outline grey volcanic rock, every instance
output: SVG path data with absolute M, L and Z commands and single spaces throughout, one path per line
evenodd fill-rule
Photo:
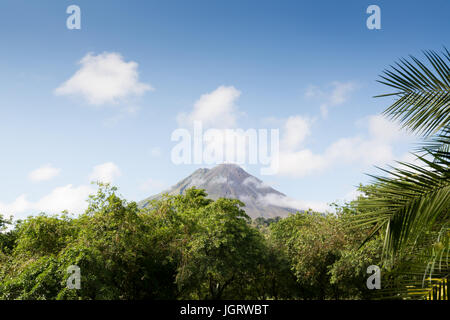
M 197 170 L 192 174 L 175 185 L 168 190 L 139 202 L 139 207 L 146 207 L 151 200 L 160 198 L 163 194 L 176 195 L 183 194 L 186 189 L 193 187 L 200 189 L 205 189 L 209 198 L 215 200 L 219 198 L 225 198 L 238 199 L 245 203 L 244 209 L 251 218 L 263 217 L 267 218 L 279 216 L 284 217 L 290 213 L 298 211 L 291 208 L 282 207 L 283 200 L 287 199 L 285 195 L 265 184 L 257 178 L 249 174 L 240 167 L 233 164 L 222 164 L 210 169 L 201 168 Z

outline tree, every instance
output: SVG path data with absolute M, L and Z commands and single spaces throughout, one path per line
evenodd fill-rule
M 207 199 L 205 191 L 191 188 L 187 190 L 185 195 L 173 196 L 160 201 L 153 202 L 151 209 L 171 217 L 176 236 L 172 240 L 178 251 L 179 263 L 177 270 L 176 280 L 181 298 L 198 299 L 216 299 L 245 297 L 254 295 L 248 287 L 251 286 L 251 281 L 257 281 L 255 276 L 262 262 L 262 257 L 265 249 L 263 239 L 256 229 L 249 225 L 249 218 L 240 207 L 244 204 L 238 200 L 220 199 L 214 201 Z
M 390 118 L 401 122 L 404 128 L 421 135 L 424 139 L 424 143 L 416 154 L 418 164 L 398 163 L 402 166 L 385 171 L 391 176 L 375 176 L 375 186 L 367 199 L 361 199 L 360 205 L 371 211 L 356 218 L 359 224 L 373 225 L 373 234 L 383 229 L 386 235 L 384 240 L 385 266 L 387 270 L 394 270 L 398 274 L 412 274 L 411 278 L 407 276 L 393 277 L 399 281 L 391 286 L 393 294 L 412 293 L 412 288 L 425 285 L 423 279 L 428 278 L 433 288 L 431 273 L 438 283 L 449 275 L 449 266 L 448 253 L 450 249 L 449 244 L 450 173 L 449 169 L 450 159 L 450 54 L 447 49 L 440 55 L 433 51 L 426 51 L 425 56 L 430 66 L 411 56 L 411 60 L 403 59 L 389 70 L 385 70 L 381 82 L 397 91 L 380 96 L 394 96 L 398 99 L 383 113 Z M 427 290 L 419 290 L 419 297 L 428 294 Z
M 85 213 L 78 218 L 72 219 L 66 215 L 49 217 L 44 214 L 26 219 L 18 228 L 17 245 L 12 252 L 9 261 L 0 267 L 0 298 L 9 299 L 166 299 L 175 297 L 176 288 L 174 284 L 175 272 L 175 265 L 170 262 L 168 251 L 164 249 L 163 236 L 159 240 L 158 222 L 153 218 L 140 211 L 134 202 L 129 203 L 116 195 L 116 189 L 105 185 L 100 185 L 97 195 L 90 197 L 89 207 Z M 70 290 L 65 286 L 69 275 L 67 271 L 70 265 L 77 265 L 81 271 L 81 290 Z
M 89 206 L 85 213 L 74 219 L 67 214 L 48 216 L 44 214 L 28 218 L 16 226 L 17 238 L 9 256 L 0 256 L 0 299 L 177 299 L 181 298 L 200 299 L 258 298 L 282 296 L 284 291 L 278 288 L 267 290 L 266 280 L 271 282 L 279 265 L 274 264 L 274 252 L 267 253 L 267 244 L 261 233 L 250 224 L 249 218 L 241 208 L 243 204 L 237 200 L 226 199 L 210 200 L 204 190 L 188 189 L 185 195 L 171 196 L 155 201 L 146 209 L 139 209 L 135 202 L 128 202 L 117 195 L 116 188 L 100 184 L 97 194 L 90 197 Z M 68 268 L 73 265 L 79 266 L 81 274 L 81 289 L 73 290 L 65 286 L 69 277 Z
M 365 245 L 361 251 L 357 251 L 360 242 L 367 234 L 367 228 L 357 229 L 350 229 L 347 220 L 348 215 L 355 215 L 356 208 L 347 205 L 342 207 L 338 207 L 336 215 L 331 214 L 325 215 L 313 212 L 298 213 L 285 218 L 270 226 L 270 237 L 281 253 L 288 257 L 291 270 L 295 276 L 297 283 L 296 291 L 291 296 L 300 299 L 354 299 L 367 297 L 367 290 L 365 286 L 366 268 L 379 258 L 379 248 L 376 244 L 376 239 Z
M 12 225 L 12 216 L 8 219 L 4 218 L 4 217 L 1 213 L 0 215 L 0 255 L 1 255 L 3 251 L 3 254 L 9 253 L 13 248 L 15 244 L 14 244 L 16 237 L 16 231 L 12 230 L 7 231 L 8 227 Z

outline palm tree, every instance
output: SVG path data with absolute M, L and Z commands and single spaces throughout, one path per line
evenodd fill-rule
M 384 71 L 379 82 L 395 89 L 395 92 L 382 95 L 377 97 L 395 96 L 396 100 L 383 114 L 393 120 L 400 122 L 405 129 L 423 137 L 423 142 L 415 154 L 417 164 L 399 162 L 400 166 L 386 170 L 387 176 L 372 176 L 375 180 L 375 187 L 370 189 L 368 196 L 359 200 L 357 204 L 369 212 L 357 217 L 357 225 L 374 225 L 370 237 L 382 233 L 384 238 L 383 262 L 388 273 L 389 283 L 391 296 L 411 297 L 448 298 L 447 292 L 450 261 L 449 257 L 450 219 L 449 215 L 450 205 L 450 69 L 450 52 L 446 49 L 441 55 L 433 51 L 424 51 L 428 66 L 412 55 L 409 59 L 402 59 L 388 70 Z

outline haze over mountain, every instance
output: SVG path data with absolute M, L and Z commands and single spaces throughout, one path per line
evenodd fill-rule
M 186 189 L 193 187 L 206 190 L 208 197 L 215 200 L 219 198 L 227 198 L 238 199 L 245 203 L 244 209 L 249 216 L 253 218 L 262 217 L 268 218 L 278 216 L 283 217 L 293 212 L 300 211 L 300 208 L 292 208 L 290 204 L 292 203 L 287 196 L 267 185 L 257 178 L 251 175 L 237 165 L 233 164 L 222 164 L 210 169 L 202 168 L 197 170 L 190 175 L 167 190 L 158 194 L 145 199 L 139 203 L 139 207 L 146 207 L 151 200 L 160 198 L 163 194 L 176 195 L 183 194 Z

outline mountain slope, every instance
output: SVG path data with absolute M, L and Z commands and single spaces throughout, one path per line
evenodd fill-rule
M 151 200 L 160 198 L 163 194 L 176 195 L 182 194 L 187 189 L 193 187 L 206 190 L 208 197 L 215 200 L 219 198 L 226 198 L 239 199 L 247 205 L 242 209 L 252 218 L 263 217 L 268 218 L 278 216 L 282 217 L 298 210 L 281 206 L 281 205 L 287 197 L 282 193 L 266 185 L 259 179 L 251 175 L 238 166 L 233 164 L 222 164 L 210 169 L 199 169 L 169 189 L 157 195 L 152 196 L 138 203 L 140 207 L 146 207 Z

